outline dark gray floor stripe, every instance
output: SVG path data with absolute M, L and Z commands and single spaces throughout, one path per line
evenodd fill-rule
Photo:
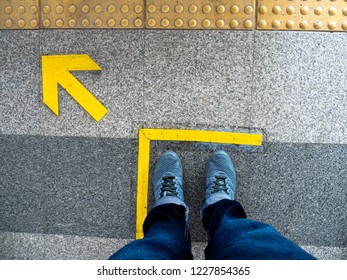
M 0 135 L 0 231 L 80 235 L 130 239 L 134 237 L 135 223 L 135 202 L 137 162 L 137 139 L 130 139 Z M 237 172 L 238 187 L 237 198 L 244 206 L 249 217 L 271 223 L 283 234 L 299 244 L 315 246 L 342 247 L 346 245 L 344 231 L 346 227 L 345 213 L 346 209 L 347 161 L 347 145 L 269 143 L 267 150 L 261 153 L 251 153 L 228 146 L 222 147 L 231 153 Z M 205 241 L 206 239 L 201 227 L 198 214 L 204 190 L 205 163 L 211 151 L 222 146 L 181 143 L 157 143 L 152 144 L 151 162 L 154 163 L 161 152 L 167 149 L 176 150 L 183 162 L 186 200 L 191 210 L 191 225 L 193 241 Z M 153 200 L 151 195 L 149 206 Z

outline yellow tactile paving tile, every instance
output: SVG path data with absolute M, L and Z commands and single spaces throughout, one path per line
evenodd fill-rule
M 347 31 L 347 0 L 265 0 L 258 0 L 257 11 L 257 30 L 305 30 L 328 31 Z
M 252 30 L 254 26 L 254 18 L 255 0 L 170 0 L 147 0 L 146 11 L 146 27 L 150 29 L 250 29 Z
M 251 30 L 276 30 L 331 31 L 347 31 L 347 0 L 0 0 L 0 29 L 37 29 L 42 28 L 55 29 L 59 28 L 68 29 L 82 28 L 89 29 L 107 28 L 172 29 L 215 29 L 226 30 L 230 29 Z
M 44 28 L 144 28 L 144 0 L 90 0 L 41 0 L 41 27 Z
M 39 0 L 0 0 L 0 29 L 37 29 L 39 26 Z

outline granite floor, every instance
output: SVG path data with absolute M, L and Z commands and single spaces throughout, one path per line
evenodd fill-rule
M 0 31 L 0 241 L 0 259 L 102 258 L 113 250 L 113 243 L 118 248 L 135 237 L 135 209 L 138 142 L 137 131 L 142 127 L 230 130 L 258 129 L 264 131 L 266 138 L 263 149 L 252 151 L 229 145 L 205 145 L 189 143 L 157 142 L 152 143 L 150 173 L 162 151 L 169 149 L 177 151 L 183 163 L 187 202 L 191 209 L 192 236 L 197 258 L 203 257 L 200 245 L 207 241 L 199 220 L 198 212 L 203 194 L 205 163 L 212 151 L 222 148 L 230 152 L 236 168 L 238 184 L 237 199 L 243 204 L 249 217 L 271 223 L 284 235 L 323 259 L 347 259 L 346 249 L 347 123 L 347 33 L 230 31 L 77 30 L 37 30 L 33 31 Z M 62 89 L 59 90 L 59 118 L 42 103 L 41 68 L 41 56 L 44 55 L 86 53 L 101 66 L 102 72 L 73 72 L 75 76 L 110 110 L 98 124 Z M 25 253 L 25 247 L 30 247 L 30 254 Z M 149 205 L 154 200 L 150 194 Z M 57 247 L 49 249 L 56 241 Z M 43 249 L 36 244 L 46 244 Z

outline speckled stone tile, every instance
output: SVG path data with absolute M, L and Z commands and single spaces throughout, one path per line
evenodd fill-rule
M 5 108 L 4 112 L 5 122 L 1 122 L 1 131 L 6 134 L 34 134 L 60 136 L 73 136 L 118 137 L 129 137 L 133 130 L 131 122 L 139 115 L 134 104 L 139 102 L 138 96 L 142 89 L 144 43 L 143 42 L 143 30 L 41 30 L 37 32 L 22 31 L 25 33 L 18 33 L 23 39 L 10 31 L 6 36 L 4 32 L 0 32 L 0 44 L 4 40 L 7 51 L 1 51 L 1 61 L 6 60 L 6 67 L 1 67 L 0 74 L 4 73 L 6 78 L 2 92 L 2 103 Z M 60 88 L 59 93 L 59 104 L 60 116 L 58 117 L 42 102 L 41 75 L 41 55 L 57 55 L 58 54 L 87 54 L 103 69 L 99 71 L 88 71 L 74 72 L 73 74 L 109 111 L 105 117 L 97 124 L 89 115 L 64 89 Z M 6 73 L 7 69 L 10 69 L 10 73 Z M 37 46 L 40 39 L 40 48 Z
M 252 126 L 260 127 L 268 132 L 269 141 L 284 142 L 331 143 L 347 143 L 347 73 L 346 69 L 347 61 L 347 33 L 289 32 L 255 32 L 254 61 L 253 78 L 254 82 L 253 91 L 253 101 L 251 106 L 252 116 Z
M 39 35 L 38 31 L 21 30 L 11 31 L 6 31 L 2 30 L 0 33 L 0 117 L 0 131 L 3 133 L 10 133 L 15 132 L 27 133 L 31 130 L 25 125 L 30 122 L 34 123 L 38 121 L 40 117 L 40 102 L 41 94 L 40 89 L 41 75 L 39 47 Z
M 137 110 L 140 114 L 142 120 L 152 123 L 157 121 L 176 123 L 218 125 L 226 127 L 235 126 L 247 126 L 249 118 L 248 106 L 250 94 L 253 42 L 253 36 L 252 32 L 186 31 L 172 30 L 168 31 L 146 31 L 145 36 L 146 47 L 145 52 L 145 59 L 144 88 L 141 94 L 141 103 L 136 104 L 142 108 Z
M 134 238 L 134 231 L 135 219 L 131 219 L 131 212 L 135 211 L 135 199 L 134 195 L 136 182 L 136 140 L 102 138 L 56 137 L 48 136 L 19 136 L 1 135 L 0 140 L 0 150 L 2 157 L 2 163 L 0 167 L 0 230 L 79 235 L 101 236 L 121 238 Z
M 133 239 L 123 239 L 103 238 L 84 236 L 73 236 L 67 235 L 45 234 L 22 233 L 10 232 L 0 232 L 0 259 L 3 260 L 89 260 L 106 260 L 115 252 L 127 244 Z M 302 246 L 304 250 L 309 252 L 319 259 L 328 260 L 347 260 L 346 248 L 338 247 L 328 247 Z M 204 251 L 206 246 L 206 242 L 192 242 L 192 252 L 195 260 L 205 260 Z

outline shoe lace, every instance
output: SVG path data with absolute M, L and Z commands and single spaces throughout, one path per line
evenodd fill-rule
M 215 177 L 216 179 L 214 183 L 216 184 L 213 187 L 212 185 L 213 190 L 211 192 L 212 194 L 223 191 L 224 192 L 229 195 L 228 189 L 226 183 L 227 176 L 220 175 L 216 175 Z
M 177 187 L 175 186 L 175 182 L 173 181 L 175 178 L 175 176 L 165 176 L 162 178 L 163 180 L 160 195 L 160 197 L 167 196 L 178 196 Z

